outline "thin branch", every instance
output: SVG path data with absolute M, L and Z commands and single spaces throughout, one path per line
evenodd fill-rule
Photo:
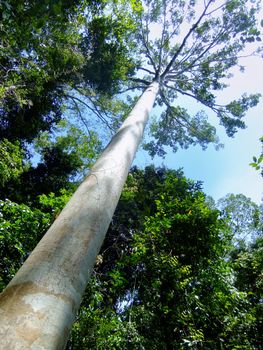
M 157 68 L 155 64 L 153 59 L 152 58 L 149 48 L 149 40 L 148 36 L 149 28 L 148 22 L 148 18 L 147 16 L 146 23 L 146 35 L 145 37 L 145 32 L 142 20 L 142 16 L 141 19 L 141 34 L 143 46 L 145 47 L 146 51 L 145 55 L 150 61 L 155 71 L 157 71 Z M 148 16 L 149 14 L 149 8 L 148 10 Z
M 225 3 L 221 5 L 215 9 L 206 14 L 206 16 L 208 16 L 215 12 L 224 7 L 227 3 Z
M 184 13 L 182 17 L 182 20 L 180 21 L 178 21 L 178 23 L 176 27 L 174 27 L 174 30 L 169 34 L 168 41 L 170 42 L 173 37 L 180 27 L 183 22 L 184 22 L 186 16 L 186 12 L 188 11 L 184 11 Z M 168 54 L 167 54 L 165 58 L 168 58 Z
M 87 104 L 87 103 L 80 99 L 74 96 L 67 96 L 73 98 L 84 105 L 86 107 L 93 113 L 104 123 L 105 123 L 110 130 L 114 130 L 113 129 L 108 122 L 101 114 L 99 110 L 98 110 L 96 106 L 93 107 L 95 108 L 93 108 Z M 91 102 L 93 101 L 89 98 L 89 99 Z M 88 96 L 85 97 L 88 98 Z
M 99 100 L 96 100 L 95 96 L 97 95 L 93 94 L 86 94 L 88 93 L 84 90 L 77 88 L 75 88 L 79 93 L 87 98 L 94 107 L 94 108 L 100 116 L 100 117 L 104 119 L 103 122 L 106 122 L 105 118 L 103 117 L 101 113 L 104 113 L 108 119 L 112 119 L 113 120 L 117 118 L 114 116 L 109 115 L 109 114 L 100 104 Z M 101 110 L 98 109 L 97 105 L 100 105 Z M 95 102 L 94 103 L 93 96 L 95 100 Z
M 197 101 L 201 103 L 212 110 L 216 113 L 217 113 L 221 110 L 220 109 L 215 107 L 215 106 L 220 107 L 224 107 L 223 105 L 215 104 L 212 105 L 206 102 L 206 101 L 199 98 L 195 95 L 182 90 L 165 84 L 166 87 L 171 89 L 175 91 L 180 93 L 180 94 L 188 96 L 195 99 Z
M 118 94 L 122 94 L 127 92 L 130 91 L 138 89 L 140 89 L 144 90 L 145 88 L 145 86 L 139 85 L 135 85 L 137 86 L 130 87 L 125 89 L 118 92 Z
M 165 42 L 164 44 L 166 29 L 166 2 L 163 9 L 163 22 L 162 31 L 161 40 L 159 48 L 158 61 L 158 69 L 157 71 L 159 75 L 159 73 L 161 68 L 162 54 L 164 46 Z
M 171 113 L 173 117 L 176 121 L 177 123 L 183 127 L 189 127 L 190 131 L 191 129 L 193 133 L 198 136 L 198 135 L 202 138 L 204 138 L 205 135 L 201 132 L 195 127 L 185 118 L 182 115 L 181 117 L 186 124 L 185 126 L 181 121 L 179 121 L 173 114 L 173 110 L 169 103 L 166 99 L 163 93 L 164 92 L 160 92 L 161 98 L 162 96 L 163 102 L 164 102 Z
M 146 68 L 142 67 L 138 67 L 138 70 L 142 70 L 152 75 L 156 75 L 154 74 L 156 73 Z
M 233 60 L 234 57 L 225 58 L 227 57 L 225 57 L 221 59 L 216 59 L 208 60 L 207 63 L 208 63 L 225 62 L 231 60 Z M 250 57 L 254 55 L 255 55 L 256 52 L 252 52 L 251 54 L 245 55 L 236 56 L 235 59 L 246 58 Z M 199 67 L 202 64 L 200 63 L 192 65 L 191 64 L 191 68 Z
M 173 65 L 176 59 L 181 52 L 184 46 L 185 46 L 188 39 L 198 26 L 201 21 L 205 15 L 207 10 L 209 6 L 212 2 L 212 0 L 210 0 L 203 11 L 199 18 L 195 23 L 190 29 L 184 38 L 181 44 L 177 50 L 176 51 L 169 63 L 164 71 L 161 76 L 161 78 L 164 78 L 165 76 L 169 71 Z
M 135 82 L 145 84 L 146 86 L 150 85 L 150 82 L 143 79 L 138 78 L 134 78 L 130 77 L 129 80 Z
M 66 97 L 70 98 L 74 104 L 78 112 L 78 115 L 81 120 L 86 128 L 89 135 L 91 137 L 90 129 L 89 128 L 87 122 L 84 117 L 83 117 L 79 107 L 75 99 L 75 97 L 67 94 Z
M 101 111 L 98 108 L 94 102 L 93 103 L 92 97 L 88 96 L 85 97 L 93 104 L 94 108 L 93 110 L 97 113 L 96 114 L 102 121 L 103 122 L 106 124 L 111 131 L 114 131 L 114 129 L 102 115 Z M 107 118 L 111 119 L 115 119 L 117 118 L 110 117 L 108 113 L 104 110 L 104 114 L 105 114 Z
M 194 59 L 188 67 L 187 65 L 187 68 L 182 70 L 179 74 L 183 73 L 187 70 L 191 69 L 195 63 L 201 59 L 205 54 L 215 46 L 217 45 L 218 38 L 215 39 L 217 40 L 212 41 L 201 54 Z M 183 60 L 182 64 L 184 62 Z
M 185 62 L 192 56 L 195 49 L 199 47 L 197 46 L 201 44 L 199 43 L 201 42 L 195 41 L 192 45 L 191 47 L 182 58 L 177 64 L 177 66 L 179 66 L 183 64 Z M 175 67 L 174 69 L 171 69 L 170 72 L 171 72 L 175 71 L 176 73 Z
M 218 44 L 218 41 L 220 38 L 224 33 L 224 29 L 222 29 L 216 36 L 213 40 L 213 41 L 208 44 L 209 45 L 204 45 L 202 49 L 203 49 L 203 52 L 192 61 L 190 65 L 186 66 L 188 67 L 181 70 L 176 72 L 179 76 L 179 74 L 183 74 L 184 72 L 188 71 L 194 67 L 196 62 L 200 60 L 206 53 Z M 182 64 L 191 56 L 191 52 L 193 49 L 195 45 L 194 43 L 190 50 L 190 54 L 188 51 L 188 53 L 180 62 L 180 64 Z M 199 65 L 201 64 L 197 65 L 196 66 L 201 66 Z
M 172 111 L 173 113 L 172 108 L 166 98 L 162 90 L 160 90 L 160 95 L 163 101 L 167 107 L 168 109 L 172 114 Z M 185 125 L 179 120 L 174 116 L 173 116 L 176 121 L 180 126 L 185 127 Z

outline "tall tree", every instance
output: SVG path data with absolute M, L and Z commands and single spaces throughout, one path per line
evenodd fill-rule
M 63 107 L 68 99 L 68 92 L 75 88 L 91 87 L 104 92 L 106 87 L 97 83 L 99 79 L 109 86 L 107 91 L 111 91 L 121 77 L 116 75 L 121 65 L 125 63 L 122 68 L 124 75 L 131 66 L 123 53 L 124 46 L 119 32 L 126 22 L 124 20 L 117 25 L 118 20 L 111 15 L 107 15 L 102 11 L 106 4 L 102 1 L 63 1 L 57 0 L 40 3 L 36 0 L 25 4 L 25 1 L 1 1 L 0 8 L 1 13 L 0 42 L 1 46 L 0 67 L 1 80 L 0 91 L 0 138 L 6 137 L 11 140 L 31 141 L 41 131 L 50 129 L 52 125 L 61 119 Z M 99 72 L 97 68 L 105 65 L 103 72 Z M 118 60 L 109 60 L 114 54 Z M 119 40 L 116 40 L 117 31 Z
M 5 180 L 0 186 L 0 198 L 7 198 L 17 203 L 23 203 L 34 207 L 39 205 L 38 197 L 39 195 L 52 193 L 58 195 L 62 189 L 76 188 L 78 182 L 84 177 L 88 170 L 94 162 L 101 148 L 101 144 L 96 133 L 91 131 L 87 134 L 81 129 L 63 118 L 56 126 L 52 128 L 52 133 L 44 132 L 34 141 L 34 156 L 41 156 L 37 165 L 33 165 L 28 158 L 23 167 L 21 157 L 16 160 L 10 151 L 9 157 L 5 157 L 1 163 Z M 14 169 L 16 164 L 15 160 L 20 162 L 20 169 Z M 12 160 L 13 166 L 9 166 Z M 15 171 L 16 176 L 12 175 Z M 10 148 L 7 149 L 4 155 Z
M 154 1 L 146 1 L 144 6 L 138 1 L 131 2 L 137 11 L 138 27 L 137 38 L 142 55 L 149 61 L 144 67 L 138 67 L 149 74 L 144 78 L 134 77 L 128 89 L 143 87 L 145 90 L 121 128 L 104 151 L 87 178 L 79 188 L 63 211 L 3 293 L 1 297 L 1 311 L 3 315 L 0 328 L 4 335 L 3 343 L 6 348 L 40 346 L 47 349 L 64 347 L 66 335 L 71 325 L 93 265 L 116 206 L 137 148 L 140 142 L 147 119 L 155 100 L 167 107 L 159 127 L 154 130 L 158 145 L 148 147 L 152 153 L 163 153 L 159 144 L 169 144 L 176 150 L 175 140 L 184 147 L 198 141 L 203 147 L 209 142 L 216 142 L 215 130 L 207 121 L 202 112 L 191 118 L 182 107 L 173 107 L 172 101 L 179 92 L 193 98 L 215 111 L 230 136 L 234 134 L 237 127 L 245 127 L 241 119 L 247 109 L 257 103 L 259 95 L 245 96 L 224 106 L 217 105 L 212 91 L 221 89 L 225 86 L 220 79 L 226 78 L 230 68 L 237 64 L 238 55 L 247 43 L 258 38 L 259 33 L 256 27 L 255 17 L 256 9 L 255 5 L 248 6 L 248 1 L 229 0 L 218 6 L 214 1 L 210 0 L 202 4 L 202 10 L 196 9 L 194 2 Z M 161 38 L 153 42 L 150 37 L 151 25 L 161 23 Z M 174 39 L 182 30 L 178 41 Z M 190 25 L 185 29 L 186 21 Z
M 143 88 L 154 80 L 158 81 L 160 90 L 157 103 L 164 106 L 164 111 L 158 121 L 151 125 L 153 139 L 144 146 L 152 154 L 165 155 L 164 146 L 170 146 L 173 150 L 177 150 L 178 146 L 186 148 L 191 144 L 199 144 L 204 148 L 211 142 L 217 145 L 219 141 L 217 137 L 215 128 L 209 124 L 205 111 L 199 111 L 195 116 L 191 116 L 184 107 L 175 105 L 177 97 L 184 96 L 189 98 L 189 103 L 193 99 L 214 112 L 230 137 L 239 129 L 246 126 L 242 120 L 247 109 L 257 104 L 259 96 L 255 95 L 248 96 L 245 94 L 238 100 L 221 105 L 216 102 L 216 92 L 222 90 L 226 87 L 226 80 L 231 76 L 230 72 L 231 68 L 239 64 L 239 59 L 246 44 L 260 39 L 255 18 L 258 4 L 252 4 L 248 1 L 228 1 L 220 3 L 212 0 L 201 3 L 193 1 L 183 2 L 161 0 L 156 2 L 148 1 L 143 2 L 144 6 L 138 10 L 138 20 L 141 25 L 135 36 L 139 44 L 141 62 L 138 66 L 138 76 L 132 79 L 129 88 Z
M 233 240 L 242 244 L 242 242 L 252 242 L 258 236 L 259 232 L 263 230 L 262 223 L 261 212 L 260 207 L 249 198 L 244 195 L 240 194 L 236 195 L 232 194 L 228 194 L 228 195 L 218 201 L 217 205 L 221 212 L 222 217 L 227 221 L 230 227 L 231 231 L 233 235 Z
M 93 275 L 74 326 L 68 349 L 182 349 L 193 348 L 197 349 L 236 348 L 241 346 L 251 348 L 257 344 L 256 340 L 261 334 L 255 319 L 256 313 L 250 300 L 256 296 L 250 293 L 256 289 L 259 298 L 261 260 L 258 251 L 254 260 L 250 261 L 251 255 L 240 254 L 236 260 L 234 268 L 230 256 L 232 250 L 231 235 L 225 221 L 220 218 L 220 211 L 210 208 L 201 189 L 201 185 L 185 178 L 181 172 L 147 167 L 144 171 L 134 170 L 130 174 L 106 238 L 97 260 Z M 248 283 L 241 287 L 243 277 Z M 252 277 L 251 273 L 252 265 L 256 268 Z M 254 280 L 259 287 L 254 288 Z M 260 316 L 260 306 L 256 312 Z M 242 265 L 246 273 L 242 274 Z M 253 330 L 255 334 L 251 337 Z M 246 261 L 246 265 L 241 264 Z
M 262 304 L 263 290 L 263 280 L 262 276 L 263 266 L 263 258 L 262 251 L 263 247 L 262 230 L 256 240 L 249 244 L 245 244 L 241 245 L 232 251 L 231 257 L 235 273 L 235 287 L 242 292 L 246 293 L 248 302 L 248 308 L 250 316 L 250 326 L 246 331 L 251 343 L 255 349 L 261 349 L 262 345 L 262 340 L 261 331 L 263 320 L 263 308 Z
M 124 33 L 132 21 L 117 13 L 118 2 L 114 1 L 114 8 L 109 12 L 109 2 L 99 1 L 65 1 L 55 0 L 42 3 L 35 1 L 28 3 L 21 1 L 0 2 L 0 42 L 1 46 L 0 63 L 0 136 L 2 147 L 1 155 L 2 179 L 0 186 L 0 196 L 21 203 L 38 203 L 37 196 L 42 193 L 55 192 L 68 185 L 68 178 L 76 180 L 76 173 L 85 173 L 90 166 L 95 150 L 99 148 L 94 143 L 97 137 L 94 131 L 96 123 L 95 118 L 110 126 L 103 116 L 102 107 L 108 103 L 107 109 L 109 114 L 109 95 L 113 93 L 124 75 L 133 67 L 132 61 L 128 56 L 124 43 L 126 39 Z M 36 145 L 35 138 L 59 138 L 58 132 L 62 133 L 57 143 L 51 142 L 40 150 Z M 77 132 L 79 136 L 78 141 L 86 144 L 73 153 L 70 148 L 73 138 L 77 139 Z M 14 156 L 15 151 L 21 155 L 19 172 Z M 87 106 L 93 117 L 86 113 L 85 119 L 81 111 L 83 106 Z M 66 119 L 71 126 L 75 123 L 75 132 L 73 127 L 61 127 Z M 116 110 L 116 104 L 111 103 L 111 109 Z M 13 152 L 13 156 L 7 154 L 6 149 Z M 40 155 L 40 164 L 35 164 Z M 86 156 L 82 154 L 86 149 Z

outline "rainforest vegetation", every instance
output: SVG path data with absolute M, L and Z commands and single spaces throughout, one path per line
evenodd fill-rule
M 258 103 L 260 96 L 244 94 L 239 99 L 221 104 L 217 103 L 217 92 L 224 89 L 232 67 L 236 67 L 245 47 L 260 41 L 260 27 L 255 19 L 261 2 L 244 0 L 207 1 L 141 0 L 122 1 L 56 0 L 37 1 L 7 0 L 0 2 L 0 255 L 0 292 L 4 289 L 58 216 L 78 186 L 88 173 L 101 152 L 132 109 L 141 94 L 156 83 L 157 91 L 154 106 L 158 112 L 158 118 L 150 118 L 147 137 L 142 147 L 153 157 L 157 155 L 164 157 L 169 147 L 172 151 L 198 144 L 204 149 L 211 143 L 220 149 L 220 141 L 208 115 L 213 112 L 230 137 L 246 126 L 243 119 L 247 110 Z M 66 346 L 67 350 L 88 349 L 262 349 L 263 307 L 263 207 L 242 194 L 228 194 L 217 202 L 203 192 L 201 183 L 186 178 L 182 169 L 176 170 L 151 165 L 143 169 L 133 166 L 130 171 L 101 249 L 98 253 L 92 275 L 86 289 Z M 199 102 L 206 112 L 201 108 L 193 115 L 176 101 L 180 95 Z M 262 156 L 254 157 L 252 166 L 260 170 Z

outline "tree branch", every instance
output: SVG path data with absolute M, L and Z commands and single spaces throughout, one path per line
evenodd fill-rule
M 138 70 L 142 70 L 152 75 L 155 75 L 155 73 L 148 69 L 143 67 L 138 67 Z
M 148 38 L 145 38 L 145 32 L 143 25 L 142 18 L 140 18 L 141 20 L 141 37 L 144 48 L 145 46 L 146 51 L 145 55 L 150 61 L 155 71 L 156 72 L 157 72 L 157 68 L 152 57 L 149 48 L 148 44 L 149 46 L 148 34 L 146 36 Z M 148 33 L 149 29 L 148 26 L 148 19 L 146 19 L 146 32 Z
M 66 95 L 72 99 L 74 99 L 79 102 L 81 103 L 91 111 L 104 123 L 105 123 L 110 130 L 114 130 L 113 129 L 108 122 L 102 115 L 101 113 L 95 105 L 94 104 L 94 109 L 85 102 L 79 98 L 74 96 Z M 92 100 L 87 96 L 84 97 L 88 98 L 91 102 L 93 104 Z
M 86 121 L 84 117 L 83 117 L 79 107 L 75 99 L 75 97 L 67 94 L 66 97 L 70 98 L 74 104 L 78 112 L 78 115 L 82 122 L 86 128 L 90 137 L 91 137 L 91 135 L 90 130 Z
M 163 10 L 163 22 L 162 31 L 161 40 L 159 48 L 158 61 L 158 68 L 157 73 L 159 74 L 161 68 L 162 54 L 164 46 L 164 42 L 166 30 L 166 5 L 165 3 Z
M 162 93 L 164 92 L 160 92 L 162 99 L 165 104 L 170 112 L 173 118 L 175 119 L 177 123 L 183 127 L 190 128 L 188 129 L 192 131 L 193 135 L 194 133 L 197 137 L 199 135 L 200 138 L 204 139 L 205 135 L 201 132 L 195 127 L 185 118 L 182 115 L 181 117 L 185 123 L 186 124 L 184 124 L 175 117 L 174 114 L 173 110 L 169 103 L 166 99 L 164 94 Z
M 180 54 L 188 39 L 198 26 L 201 21 L 205 15 L 206 13 L 206 11 L 213 0 L 210 0 L 203 11 L 196 23 L 193 25 L 184 38 L 181 44 L 177 50 L 176 51 L 171 60 L 162 74 L 161 76 L 162 80 L 165 76 L 170 70 L 179 54 Z
M 195 99 L 197 101 L 201 103 L 205 106 L 209 108 L 215 112 L 216 113 L 217 113 L 221 110 L 218 108 L 216 108 L 216 106 L 221 107 L 225 107 L 222 105 L 214 104 L 212 105 L 206 102 L 206 101 L 199 98 L 195 95 L 182 90 L 177 88 L 172 87 L 166 84 L 165 85 L 166 87 L 171 89 L 175 91 L 180 93 L 180 94 L 188 96 Z
M 181 70 L 178 74 L 181 74 L 190 69 L 193 68 L 194 64 L 198 61 L 210 50 L 214 47 L 217 43 L 218 38 L 216 39 L 209 44 L 200 55 L 196 57 L 186 69 Z M 182 61 L 179 63 L 183 63 L 186 61 Z
M 225 3 L 221 5 L 215 9 L 206 14 L 206 16 L 208 16 L 215 12 L 224 7 L 227 3 Z
M 166 98 L 163 92 L 163 91 L 160 90 L 160 95 L 164 103 L 167 107 L 171 114 L 173 114 L 172 108 Z M 185 125 L 179 120 L 174 116 L 173 117 L 176 121 L 181 127 L 185 127 Z
M 150 85 L 151 82 L 147 81 L 143 79 L 138 78 L 134 78 L 130 77 L 129 80 L 135 82 L 145 84 L 146 86 Z
M 118 94 L 120 94 L 125 93 L 125 92 L 134 90 L 139 89 L 145 89 L 145 86 L 139 85 L 138 85 L 131 87 L 127 88 L 124 90 L 119 91 Z

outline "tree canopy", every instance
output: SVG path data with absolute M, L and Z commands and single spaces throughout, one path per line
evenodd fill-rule
M 52 192 L 58 194 L 60 189 L 68 187 L 68 180 L 75 182 L 86 174 L 101 147 L 103 135 L 98 136 L 97 121 L 104 121 L 104 126 L 109 124 L 103 116 L 102 110 L 110 114 L 112 109 L 117 115 L 125 104 L 120 102 L 115 104 L 107 97 L 113 94 L 119 84 L 132 70 L 134 65 L 132 59 L 127 55 L 126 40 L 129 36 L 128 28 L 132 31 L 132 21 L 118 10 L 118 2 L 90 1 L 65 1 L 56 0 L 43 2 L 3 1 L 0 5 L 1 18 L 0 35 L 1 54 L 0 61 L 1 84 L 0 89 L 0 113 L 1 173 L 0 192 L 2 198 L 9 198 L 18 202 L 37 202 L 37 195 Z M 90 111 L 92 118 L 88 121 L 83 116 L 83 106 Z
M 93 275 L 87 289 L 67 346 L 68 349 L 169 349 L 202 348 L 213 349 L 219 347 L 230 349 L 241 347 L 260 349 L 261 343 L 262 305 L 262 217 L 251 244 L 244 241 L 237 246 L 234 236 L 235 220 L 211 206 L 209 199 L 203 194 L 201 185 L 185 178 L 181 170 L 177 171 L 151 167 L 141 170 L 134 168 L 129 176 L 120 201 L 105 240 L 97 259 Z M 5 200 L 0 202 L 1 270 L 1 289 L 5 286 L 68 200 L 70 192 L 63 190 L 60 195 L 42 195 L 39 199 L 39 209 Z M 244 217 L 243 224 L 249 226 L 252 215 Z M 242 196 L 244 203 L 250 202 Z
M 126 61 L 124 42 L 119 32 L 127 24 L 111 14 L 107 15 L 102 10 L 107 5 L 102 1 L 68 1 L 64 2 L 58 0 L 41 3 L 35 1 L 28 3 L 21 1 L 5 1 L 1 3 L 2 22 L 1 29 L 1 107 L 1 137 L 31 141 L 41 131 L 50 129 L 52 125 L 60 120 L 67 97 L 68 90 L 94 87 L 98 90 L 110 92 L 114 85 L 121 76 L 117 75 L 121 61 L 123 65 L 123 75 L 130 67 Z
M 260 348 L 260 325 L 262 321 L 261 294 L 261 272 L 262 262 L 260 258 L 261 237 L 251 245 L 235 248 L 232 245 L 233 232 L 221 217 L 219 210 L 210 208 L 200 184 L 186 179 L 181 171 L 173 171 L 149 167 L 142 171 L 135 168 L 130 175 L 106 239 L 98 257 L 92 281 L 88 287 L 68 345 L 68 349 L 113 349 L 169 349 L 202 348 L 213 349 L 222 347 L 226 349 L 241 348 Z
M 100 144 L 105 145 L 105 136 L 100 126 L 113 131 L 127 115 L 127 106 L 121 93 L 145 89 L 154 80 L 158 80 L 160 87 L 156 103 L 160 106 L 158 118 L 151 121 L 150 130 L 151 138 L 145 142 L 144 147 L 152 156 L 156 154 L 164 156 L 166 146 L 170 146 L 175 152 L 179 147 L 187 148 L 190 144 L 199 144 L 204 148 L 212 141 L 217 147 L 221 145 L 214 126 L 210 124 L 208 114 L 209 109 L 216 114 L 229 136 L 233 136 L 237 129 L 245 127 L 243 118 L 247 109 L 257 104 L 260 95 L 243 96 L 239 99 L 220 106 L 216 100 L 217 92 L 225 88 L 233 67 L 240 64 L 239 59 L 245 47 L 260 39 L 256 16 L 259 6 L 258 2 L 228 0 L 221 3 L 212 0 L 205 2 L 166 1 L 82 1 L 64 2 L 57 1 L 37 2 L 5 1 L 1 3 L 2 23 L 0 30 L 1 43 L 0 134 L 2 142 L 10 142 L 9 147 L 17 147 L 26 175 L 22 175 L 21 164 L 17 180 L 9 174 L 5 180 L 6 188 L 1 191 L 9 194 L 33 179 L 43 184 L 31 186 L 47 187 L 40 178 L 52 174 L 46 168 L 51 164 L 48 160 L 63 157 L 64 177 L 69 178 L 92 163 L 94 149 L 98 150 Z M 76 154 L 69 154 L 67 147 L 53 143 L 42 149 L 34 147 L 36 138 L 50 138 L 59 131 L 63 136 L 71 130 L 69 126 L 61 127 L 66 122 L 85 133 L 92 146 L 86 157 L 80 160 Z M 181 95 L 199 102 L 201 109 L 194 116 L 176 100 Z M 36 168 L 32 163 L 36 150 L 40 153 L 41 164 Z M 63 187 L 61 182 L 50 189 L 56 191 Z M 128 96 L 128 104 L 133 104 L 133 95 Z M 31 193 L 40 194 L 42 188 Z
M 229 101 L 226 105 L 217 104 L 216 93 L 226 87 L 227 79 L 231 77 L 231 68 L 239 64 L 239 59 L 244 49 L 250 43 L 261 40 L 256 19 L 259 3 L 255 2 L 230 0 L 218 3 L 212 0 L 203 2 L 189 1 L 152 1 L 136 1 L 136 20 L 139 24 L 134 38 L 138 42 L 140 55 L 137 70 L 137 76 L 131 78 L 129 88 L 143 88 L 156 79 L 160 82 L 160 91 L 157 103 L 164 106 L 163 112 L 158 120 L 152 123 L 151 130 L 153 139 L 145 144 L 145 148 L 149 151 L 151 155 L 157 154 L 163 156 L 165 152 L 164 146 L 169 146 L 175 151 L 180 147 L 186 148 L 191 144 L 199 144 L 205 148 L 209 142 L 219 145 L 215 127 L 210 124 L 206 113 L 202 110 L 192 116 L 182 105 L 176 105 L 176 97 L 185 96 L 198 102 L 205 108 L 214 112 L 225 129 L 228 136 L 233 136 L 238 128 L 245 128 L 243 118 L 247 109 L 256 105 L 259 98 L 258 94 L 249 96 L 245 94 L 235 101 Z
M 152 155 L 164 156 L 168 145 L 175 151 L 198 143 L 204 148 L 210 143 L 220 146 L 215 126 L 210 123 L 208 113 L 213 112 L 230 137 L 245 126 L 243 119 L 247 110 L 257 104 L 260 95 L 244 95 L 223 105 L 217 103 L 217 92 L 225 88 L 233 67 L 237 66 L 245 48 L 261 39 L 256 18 L 259 1 L 238 0 L 214 1 L 135 0 L 127 1 L 17 1 L 9 0 L 0 2 L 0 81 L 0 242 L 1 264 L 0 289 L 4 288 L 61 211 L 79 182 L 86 174 L 106 142 L 105 129 L 115 130 L 126 117 L 128 109 L 137 99 L 135 92 L 143 91 L 154 81 L 159 87 L 156 103 L 160 116 L 150 122 L 150 138 L 143 146 Z M 162 168 L 147 167 L 144 171 L 134 167 L 129 176 L 103 245 L 97 259 L 92 279 L 88 286 L 67 347 L 73 349 L 176 349 L 194 348 L 260 349 L 262 321 L 262 209 L 243 195 L 228 195 L 218 203 L 219 211 L 203 193 L 201 184 L 185 178 L 181 170 L 175 171 Z M 181 95 L 200 103 L 201 108 L 194 116 L 177 99 Z M 254 159 L 253 166 L 259 169 L 262 158 Z

